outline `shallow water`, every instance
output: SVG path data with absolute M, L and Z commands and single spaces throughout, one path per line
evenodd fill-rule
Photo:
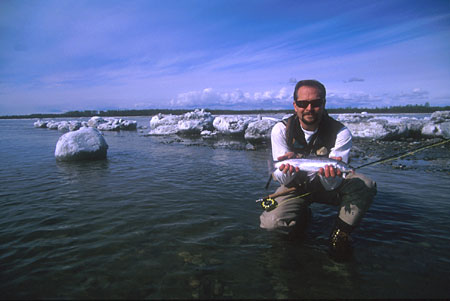
M 388 298 L 450 297 L 447 285 L 450 268 L 449 173 L 419 168 L 400 170 L 388 165 L 378 165 L 364 168 L 364 172 L 378 182 L 378 194 L 360 227 L 354 234 L 356 251 L 354 260 L 345 264 L 334 263 L 326 255 L 326 240 L 335 216 L 336 208 L 312 204 L 313 215 L 307 236 L 303 241 L 292 241 L 259 228 L 259 210 L 254 201 L 267 192 L 263 189 L 267 176 L 267 161 L 270 157 L 270 150 L 244 151 L 222 147 L 230 142 L 197 146 L 194 140 L 144 136 L 141 132 L 104 132 L 109 148 L 107 161 L 59 163 L 54 160 L 54 149 L 61 132 L 33 128 L 33 120 L 0 120 L 0 278 L 0 298 L 359 298 L 363 297 Z M 147 125 L 149 118 L 138 118 L 140 124 Z

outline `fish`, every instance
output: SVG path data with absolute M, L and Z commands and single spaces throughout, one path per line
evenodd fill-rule
M 341 170 L 343 174 L 353 172 L 354 168 L 344 162 L 329 158 L 325 157 L 308 156 L 308 157 L 292 159 L 288 159 L 276 162 L 275 162 L 274 166 L 277 170 L 283 164 L 288 164 L 294 167 L 298 167 L 302 171 L 309 173 L 313 173 L 318 172 L 320 168 L 324 168 L 326 165 L 330 165 L 337 169 Z

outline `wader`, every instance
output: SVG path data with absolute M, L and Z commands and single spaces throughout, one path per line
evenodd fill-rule
M 338 188 L 329 192 L 319 188 L 306 197 L 299 197 L 304 193 L 309 191 L 303 190 L 295 191 L 286 195 L 275 198 L 278 203 L 277 207 L 270 211 L 264 211 L 260 217 L 260 227 L 269 230 L 276 230 L 288 234 L 295 234 L 305 229 L 308 216 L 308 206 L 314 202 L 338 206 L 338 218 L 353 228 L 357 226 L 365 213 L 370 206 L 376 193 L 376 183 L 368 178 L 361 174 L 355 173 L 347 176 Z M 282 185 L 277 189 L 276 193 L 286 190 L 288 187 Z

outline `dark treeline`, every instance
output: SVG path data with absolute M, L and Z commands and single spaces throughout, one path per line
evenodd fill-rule
M 18 115 L 12 115 L 0 116 L 1 119 L 41 118 L 89 117 L 96 116 L 106 117 L 129 116 L 152 116 L 158 114 L 158 113 L 178 115 L 193 111 L 192 109 L 181 109 L 177 110 L 165 109 L 145 109 L 141 110 L 112 110 L 100 111 L 96 110 L 74 111 L 70 111 L 59 114 L 40 114 Z M 374 113 L 431 113 L 437 111 L 443 111 L 450 110 L 450 106 L 436 107 L 438 106 L 424 105 L 417 105 L 395 106 L 378 108 L 354 108 L 350 107 L 342 108 L 332 108 L 326 109 L 330 113 L 359 113 L 363 112 Z M 279 110 L 213 110 L 205 109 L 205 110 L 215 115 L 230 114 L 256 114 L 279 113 L 291 113 L 293 109 Z

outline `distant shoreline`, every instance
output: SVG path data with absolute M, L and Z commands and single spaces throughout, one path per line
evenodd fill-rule
M 104 117 L 131 116 L 152 116 L 160 113 L 178 115 L 193 111 L 195 109 L 178 109 L 174 110 L 170 109 L 147 109 L 143 110 L 111 110 L 101 111 L 97 110 L 71 111 L 57 114 L 45 113 L 39 113 L 24 115 L 8 115 L 0 116 L 0 119 L 21 119 L 44 118 L 85 117 L 100 116 Z M 440 107 L 424 105 L 408 105 L 404 106 L 399 106 L 379 108 L 327 108 L 327 111 L 332 114 L 347 113 L 359 113 L 363 112 L 372 113 L 432 113 L 436 111 L 445 111 L 450 110 L 450 106 L 444 106 Z M 240 114 L 244 115 L 249 114 L 286 113 L 292 113 L 293 109 L 277 110 L 224 110 L 204 109 L 214 115 L 235 115 Z

